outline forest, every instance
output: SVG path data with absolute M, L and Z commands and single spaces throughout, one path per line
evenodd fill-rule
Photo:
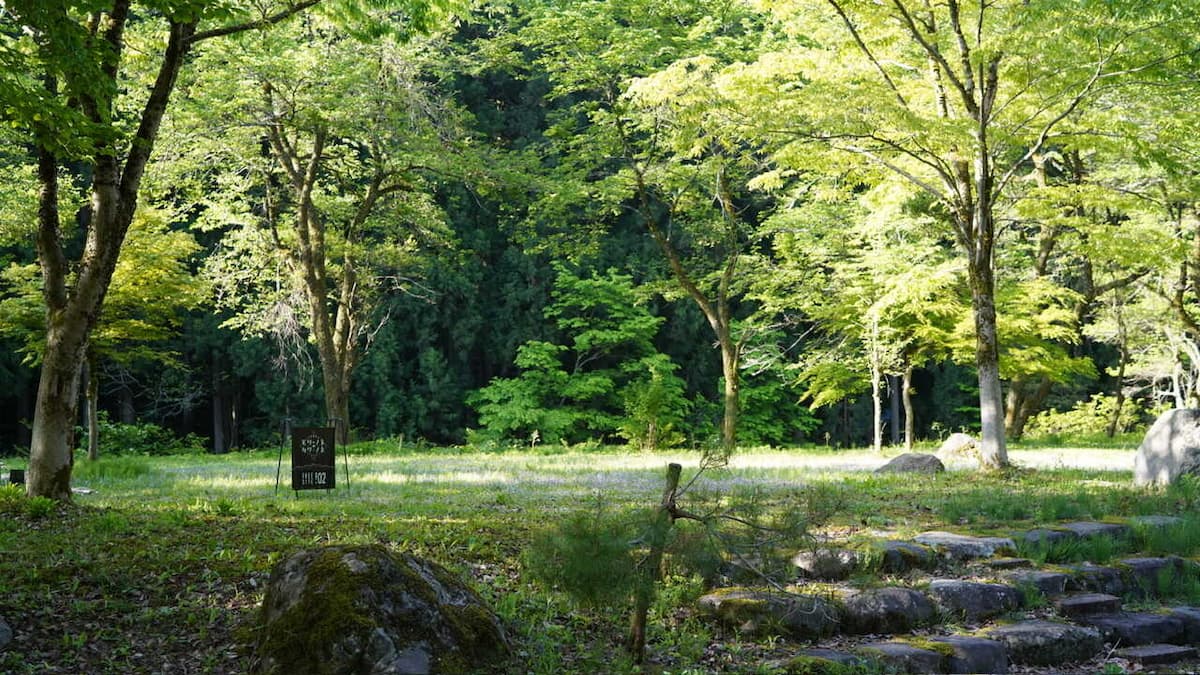
M 0 454 L 29 454 L 31 493 L 66 499 L 76 457 L 175 447 L 217 453 L 277 445 L 287 425 L 336 425 L 342 440 L 384 438 L 429 445 L 627 444 L 636 448 L 912 444 L 964 430 L 980 436 L 985 465 L 1005 466 L 1007 441 L 1030 435 L 1109 434 L 1139 429 L 1160 408 L 1194 406 L 1200 391 L 1200 184 L 1195 176 L 1200 10 L 1189 3 L 1115 0 L 1017 2 L 630 0 L 484 2 L 327 0 L 5 0 L 0 18 Z

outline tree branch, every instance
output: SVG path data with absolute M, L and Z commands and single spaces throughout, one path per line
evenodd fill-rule
M 250 30 L 268 27 L 281 22 L 319 3 L 323 0 L 302 0 L 272 15 L 263 16 L 259 19 L 198 32 L 191 36 L 188 45 L 212 38 L 230 35 Z

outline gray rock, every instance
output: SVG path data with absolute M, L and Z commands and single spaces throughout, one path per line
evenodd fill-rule
M 887 634 L 907 632 L 916 627 L 931 622 L 935 612 L 933 605 L 925 595 L 913 589 L 897 587 L 886 587 L 863 591 L 848 597 L 844 602 L 846 628 L 848 632 L 860 634 L 889 633 Z
M 474 592 L 442 567 L 408 554 L 394 554 L 381 546 L 337 546 L 301 551 L 280 562 L 272 571 L 259 623 L 256 673 L 311 672 L 318 664 L 322 673 L 349 673 L 408 674 L 438 672 L 466 672 L 504 659 L 510 649 L 499 620 Z
M 759 589 L 734 587 L 720 590 L 701 597 L 697 602 L 701 610 L 725 624 L 733 626 L 750 635 L 783 634 L 799 639 L 817 639 L 831 635 L 837 631 L 841 623 L 841 613 L 837 607 L 823 598 Z
M 975 582 L 952 579 L 938 579 L 931 582 L 929 591 L 934 600 L 944 611 L 970 622 L 975 622 L 1014 610 L 1021 605 L 1022 595 L 1017 589 L 1005 585 Z
M 1163 413 L 1148 430 L 1135 455 L 1134 470 L 1134 485 L 1158 484 L 1163 485 L 1175 482 L 1179 476 L 1200 472 L 1200 409 L 1175 409 Z
M 1134 516 L 1129 521 L 1136 526 L 1151 528 L 1163 528 L 1181 525 L 1184 521 L 1181 517 L 1161 515 L 1148 515 L 1144 516 Z
M 1033 564 L 1031 560 L 1024 558 L 1003 557 L 985 561 L 985 565 L 994 570 L 1010 570 L 1027 568 L 1031 568 Z
M 842 580 L 848 578 L 858 566 L 859 558 L 856 552 L 845 549 L 829 549 L 823 548 L 810 551 L 803 551 L 793 557 L 792 562 L 807 577 L 824 580 Z
M 885 572 L 902 574 L 914 569 L 931 569 L 936 566 L 936 557 L 930 548 L 909 542 L 887 540 L 875 542 L 871 547 L 879 556 L 880 571 Z
M 1054 605 L 1059 614 L 1070 618 L 1096 614 L 1112 614 L 1120 611 L 1122 603 L 1120 598 L 1112 595 L 1097 593 L 1086 593 L 1059 599 Z
M 1119 565 L 1126 571 L 1129 589 L 1142 597 L 1156 596 L 1169 589 L 1183 572 L 1185 561 L 1181 558 L 1172 556 L 1170 557 L 1140 558 L 1129 558 L 1118 561 Z
M 943 441 L 935 455 L 946 464 L 964 460 L 978 461 L 978 443 L 976 439 L 966 433 L 954 433 Z
M 1080 521 L 1059 525 L 1060 529 L 1072 532 L 1082 538 L 1098 537 L 1103 536 L 1115 539 L 1126 539 L 1132 535 L 1132 528 L 1128 525 L 1124 524 L 1089 521 Z
M 1122 648 L 1114 651 L 1115 656 L 1145 665 L 1162 665 L 1175 663 L 1197 657 L 1196 648 L 1162 644 L 1151 644 L 1142 646 Z
M 1022 587 L 1030 587 L 1048 598 L 1056 597 L 1065 593 L 1066 585 L 1069 579 L 1069 575 L 1062 573 L 1036 570 L 1018 572 L 1008 576 L 1009 580 Z
M 1050 547 L 1063 542 L 1071 541 L 1078 539 L 1078 535 L 1073 532 L 1066 530 L 1038 528 L 1028 531 L 1022 534 L 1016 536 L 1028 545 L 1038 547 Z
M 918 473 L 931 474 L 945 471 L 945 466 L 937 457 L 931 454 L 913 453 L 907 453 L 896 457 L 874 472 L 878 474 L 891 473 Z
M 1 616 L 0 618 L 0 652 L 3 652 L 12 641 L 13 639 L 13 632 L 11 628 Z
M 888 667 L 888 672 L 921 673 L 930 673 L 943 672 L 943 656 L 937 652 L 919 648 L 902 642 L 881 642 L 861 645 L 857 650 L 860 654 L 873 658 Z
M 1113 568 L 1087 563 L 1077 565 L 1069 565 L 1064 567 L 1071 572 L 1067 585 L 1067 591 L 1082 591 L 1115 595 L 1121 595 L 1126 592 L 1127 587 L 1119 570 Z
M 807 675 L 816 675 L 820 673 L 849 673 L 867 669 L 867 660 L 862 657 L 846 652 L 829 649 L 814 648 L 802 650 L 790 659 L 774 661 L 763 664 L 773 671 L 781 671 L 785 673 L 803 673 Z
M 985 632 L 984 637 L 1000 642 L 1006 647 L 1011 662 L 1023 665 L 1057 666 L 1091 659 L 1104 647 L 1100 632 L 1091 628 L 1039 620 L 1033 620 L 994 628 Z
M 1011 554 L 1015 552 L 1016 546 L 1012 539 L 995 537 L 974 537 L 939 531 L 924 532 L 913 539 L 917 542 L 929 546 L 946 557 L 961 560 L 990 557 L 998 553 Z
M 1193 645 L 1200 645 L 1200 608 L 1188 607 L 1175 607 L 1170 609 L 1170 615 L 1180 620 L 1183 626 L 1182 642 Z
M 933 637 L 930 641 L 949 645 L 953 651 L 946 664 L 947 673 L 985 673 L 1000 674 L 1008 672 L 1008 654 L 1004 645 L 993 640 L 964 636 Z
M 1121 612 L 1113 614 L 1080 616 L 1076 620 L 1080 623 L 1097 628 L 1102 634 L 1105 640 L 1127 646 L 1143 645 L 1164 642 L 1175 642 L 1183 637 L 1185 630 L 1184 622 L 1180 618 L 1170 615 L 1143 613 Z

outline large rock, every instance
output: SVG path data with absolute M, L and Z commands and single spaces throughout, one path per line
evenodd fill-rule
M 440 566 L 408 554 L 394 555 L 382 546 L 335 546 L 302 551 L 285 559 L 274 568 L 268 585 L 260 620 L 255 671 L 265 673 L 382 674 L 455 673 L 475 672 L 504 658 L 508 651 L 507 640 L 496 616 L 473 591 Z
M 936 456 L 946 465 L 951 465 L 969 463 L 977 464 L 979 460 L 979 448 L 978 441 L 970 435 L 961 432 L 952 434 L 944 441 L 936 452 Z
M 1178 616 L 1148 613 L 1120 612 L 1113 614 L 1089 615 L 1075 618 L 1078 622 L 1099 629 L 1105 640 L 1125 646 L 1133 646 L 1160 643 L 1172 643 L 1181 639 L 1187 633 L 1183 619 Z
M 878 661 L 886 667 L 886 672 L 914 673 L 937 673 L 943 671 L 943 655 L 933 650 L 924 649 L 913 645 L 901 642 L 885 642 L 861 645 L 856 651 L 862 655 Z
M 912 542 L 889 540 L 874 541 L 870 546 L 873 558 L 877 559 L 879 571 L 889 573 L 905 573 L 915 569 L 921 569 L 928 570 L 936 567 L 937 561 L 932 549 Z
M 837 631 L 841 622 L 841 614 L 836 606 L 820 597 L 784 593 L 768 590 L 735 587 L 722 589 L 701 597 L 698 602 L 700 609 L 725 624 L 731 625 L 748 634 L 759 635 L 782 633 L 798 639 L 817 639 L 831 635 Z
M 939 531 L 923 532 L 914 538 L 916 542 L 931 547 L 946 557 L 959 560 L 965 560 L 990 557 L 999 553 L 1010 554 L 1016 552 L 1016 546 L 1013 540 L 1009 538 L 991 537 L 975 537 Z
M 861 634 L 907 632 L 916 627 L 930 622 L 934 616 L 935 611 L 932 603 L 925 595 L 913 589 L 897 587 L 885 587 L 860 592 L 846 599 L 844 603 L 846 624 L 849 632 Z
M 1006 648 L 996 641 L 966 636 L 931 637 L 930 642 L 948 645 L 951 652 L 946 664 L 946 670 L 950 673 L 989 673 L 994 674 L 1007 673 L 1009 669 L 1008 657 Z
M 1008 585 L 976 582 L 953 579 L 939 579 L 931 581 L 929 591 L 938 606 L 955 617 L 964 619 L 969 622 L 976 622 L 1017 609 L 1022 604 L 1022 596 L 1019 590 Z
M 1180 475 L 1200 473 L 1200 409 L 1175 409 L 1163 413 L 1148 430 L 1135 456 L 1134 469 L 1134 481 L 1136 485 L 1158 484 L 1163 485 L 1173 483 Z
M 874 471 L 878 474 L 893 473 L 915 473 L 932 474 L 945 471 L 945 465 L 935 456 L 930 454 L 912 453 L 907 453 L 896 457 Z
M 849 577 L 858 566 L 859 558 L 856 552 L 845 549 L 839 549 L 820 548 L 813 550 L 800 552 L 793 557 L 792 564 L 800 570 L 806 577 L 823 580 L 843 580 Z
M 985 637 L 1002 643 L 1008 650 L 1009 659 L 1014 663 L 1028 665 L 1060 666 L 1064 664 L 1088 660 L 1095 656 L 1104 646 L 1098 630 L 1073 625 L 1040 620 L 1032 620 L 994 628 L 985 632 Z

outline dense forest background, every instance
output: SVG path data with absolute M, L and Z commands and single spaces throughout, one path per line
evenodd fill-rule
M 908 410 L 917 441 L 980 427 L 969 271 L 947 206 L 867 160 L 899 144 L 874 131 L 854 132 L 861 142 L 838 147 L 838 106 L 868 110 L 893 93 L 861 84 L 865 75 L 796 35 L 837 25 L 739 3 L 704 1 L 655 4 L 610 0 L 586 3 L 527 2 L 486 6 L 426 35 L 361 34 L 317 13 L 198 48 L 181 78 L 143 187 L 141 204 L 88 356 L 77 443 L 85 447 L 89 415 L 101 434 L 128 444 L 118 425 L 158 425 L 216 452 L 275 444 L 284 425 L 323 424 L 340 408 L 353 436 L 443 444 L 620 442 L 697 447 L 720 443 L 729 372 L 737 373 L 738 443 L 870 445 L 878 418 L 884 442 L 900 443 Z M 1196 397 L 1200 333 L 1194 320 L 1200 231 L 1195 214 L 1194 48 L 1165 43 L 1161 31 L 1186 34 L 1161 16 L 1109 15 L 1090 5 L 1074 17 L 1128 37 L 1104 57 L 1139 80 L 1089 92 L 1067 110 L 1061 91 L 1036 94 L 1057 117 L 1044 135 L 999 132 L 1017 176 L 996 198 L 996 299 L 1008 434 L 1128 431 L 1159 405 L 1185 405 Z M 32 224 L 37 190 L 28 145 L 0 132 L 0 267 L 0 453 L 27 452 L 43 331 Z M 1077 62 L 1081 87 L 1096 62 L 1071 46 L 1089 36 L 1057 35 L 1033 47 L 1023 41 L 1040 28 L 1025 23 L 1000 36 L 1025 71 Z M 63 214 L 78 234 L 88 227 L 87 168 L 66 167 Z M 849 24 L 863 34 L 894 29 L 864 14 Z M 840 77 L 851 94 L 822 90 Z M 1047 81 L 1025 72 L 1025 90 Z M 885 115 L 873 130 L 903 124 Z

